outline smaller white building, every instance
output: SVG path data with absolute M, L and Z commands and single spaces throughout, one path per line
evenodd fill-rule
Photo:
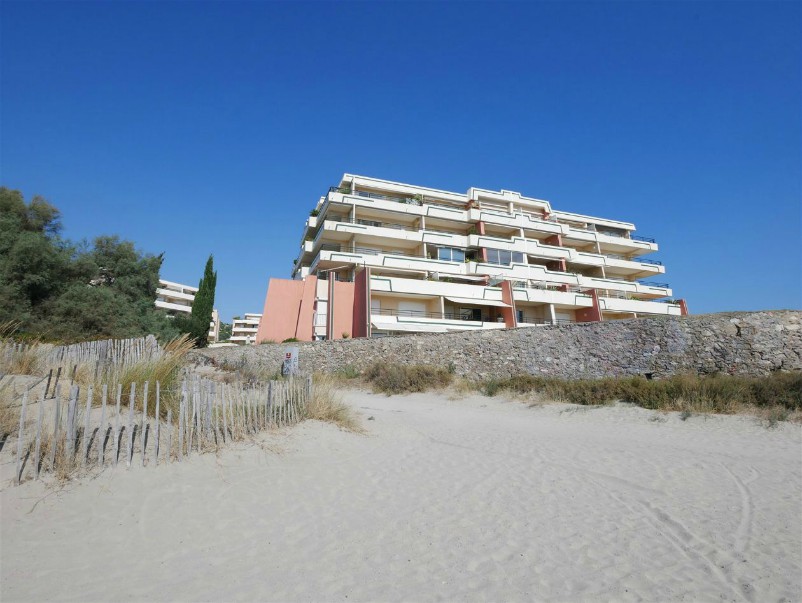
M 246 313 L 243 318 L 236 318 L 232 320 L 232 332 L 229 342 L 239 345 L 252 345 L 256 343 L 256 338 L 262 314 L 258 313 Z
M 169 315 L 174 316 L 178 313 L 183 313 L 190 314 L 192 310 L 192 304 L 198 291 L 197 287 L 182 284 L 161 279 L 160 278 L 157 290 L 157 298 L 155 302 L 156 307 L 165 310 Z M 208 334 L 208 339 L 209 343 L 214 343 L 218 341 L 219 337 L 220 321 L 219 314 L 217 309 L 213 309 L 212 317 Z

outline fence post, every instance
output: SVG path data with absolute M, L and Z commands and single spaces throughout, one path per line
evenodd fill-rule
M 182 387 L 178 421 L 179 425 L 178 442 L 178 457 L 179 463 L 183 458 L 184 423 L 185 422 L 186 408 L 186 399 L 187 395 L 186 386 L 186 382 L 182 380 Z
M 127 458 L 126 463 L 127 467 L 131 466 L 133 451 L 133 425 L 135 405 L 135 398 L 136 384 L 134 381 L 131 385 L 129 400 L 129 408 L 127 428 L 128 434 Z
M 106 426 L 106 411 L 107 399 L 108 385 L 104 384 L 102 387 L 102 405 L 100 425 L 98 433 L 98 462 L 101 468 L 103 467 L 105 460 L 105 442 L 108 429 Z
M 93 386 L 90 385 L 87 394 L 87 398 L 85 410 L 84 431 L 82 441 L 82 447 L 81 466 L 87 465 L 89 450 L 89 442 L 90 420 L 91 408 L 93 396 Z
M 56 457 L 56 453 L 58 445 L 58 437 L 60 418 L 61 394 L 61 389 L 58 383 L 55 384 L 55 392 L 56 404 L 54 420 L 54 429 L 52 441 L 51 460 L 51 470 L 55 470 Z
M 21 482 L 22 462 L 22 453 L 24 436 L 25 414 L 28 398 L 28 391 L 26 390 L 23 394 L 22 406 L 21 409 L 17 445 L 17 452 L 16 473 L 15 477 L 17 485 Z
M 156 381 L 156 398 L 155 421 L 155 435 L 154 452 L 155 464 L 158 465 L 160 437 L 160 382 Z
M 226 397 L 225 395 L 226 391 L 225 384 L 221 384 L 221 404 L 223 420 L 223 440 L 225 443 L 228 439 L 227 431 L 228 427 L 226 415 Z
M 273 380 L 268 381 L 267 401 L 268 415 L 269 421 L 269 425 L 275 424 L 273 413 L 274 408 L 273 399 Z
M 171 455 L 172 433 L 172 409 L 168 409 L 167 418 L 167 427 L 168 431 L 167 436 L 167 453 L 165 462 L 169 463 L 171 460 Z
M 76 385 L 72 385 L 68 402 L 68 407 L 66 431 L 66 443 L 67 463 L 70 468 L 74 460 L 75 450 L 75 418 L 77 402 L 79 394 L 79 387 Z
M 114 435 L 115 433 L 114 452 L 114 467 L 117 467 L 119 456 L 119 448 L 121 435 L 120 430 L 121 397 L 122 389 L 122 384 L 118 382 L 116 401 L 116 413 L 115 428 Z
M 35 479 L 38 479 L 39 475 L 41 444 L 41 438 L 43 419 L 44 407 L 46 396 L 46 392 L 43 394 L 39 403 L 39 408 L 36 431 L 35 457 L 34 460 L 35 464 L 34 468 L 35 474 Z

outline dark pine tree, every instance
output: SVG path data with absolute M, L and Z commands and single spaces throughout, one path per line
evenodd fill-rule
M 199 283 L 198 291 L 193 302 L 192 307 L 190 330 L 190 334 L 196 341 L 198 347 L 206 347 L 208 343 L 208 333 L 213 311 L 217 276 L 216 272 L 213 269 L 213 256 L 210 254 L 205 267 L 204 274 Z

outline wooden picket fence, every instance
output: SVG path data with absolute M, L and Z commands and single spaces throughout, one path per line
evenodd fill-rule
M 116 466 L 122 460 L 130 468 L 137 457 L 142 466 L 182 460 L 194 453 L 217 450 L 228 442 L 242 439 L 266 429 L 294 424 L 305 418 L 307 406 L 313 395 L 312 376 L 301 376 L 255 386 L 227 385 L 195 377 L 182 382 L 176 416 L 163 399 L 159 383 L 151 390 L 149 382 L 131 384 L 130 392 L 123 392 L 121 384 L 112 392 L 106 384 L 96 393 L 91 386 L 83 393 L 78 385 L 71 385 L 67 396 L 63 398 L 61 385 L 57 385 L 54 398 L 49 399 L 42 395 L 39 400 L 29 402 L 27 390 L 23 395 L 17 444 L 15 481 L 18 485 L 27 478 L 38 479 L 42 472 L 68 473 L 81 468 Z M 36 412 L 36 422 L 26 416 Z
M 88 364 L 113 365 L 119 369 L 143 360 L 157 360 L 163 356 L 163 349 L 152 334 L 145 337 L 126 339 L 114 339 L 91 341 L 61 346 L 54 346 L 47 355 L 47 365 L 52 366 L 73 366 L 79 364 Z

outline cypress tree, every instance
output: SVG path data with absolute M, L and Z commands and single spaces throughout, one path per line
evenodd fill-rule
M 197 347 L 206 347 L 208 343 L 208 333 L 213 311 L 217 274 L 213 269 L 213 255 L 210 255 L 205 266 L 204 274 L 199 283 L 198 290 L 193 303 L 192 308 L 190 330 L 190 334 L 196 341 Z

